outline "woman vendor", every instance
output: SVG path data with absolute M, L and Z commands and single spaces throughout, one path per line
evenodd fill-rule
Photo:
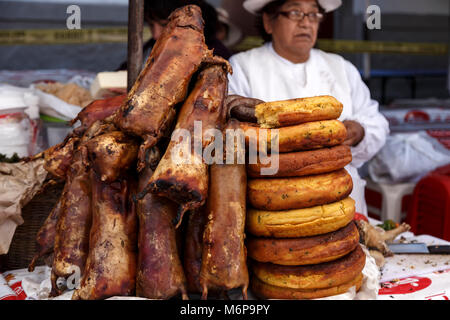
M 230 77 L 229 90 L 231 94 L 268 101 L 273 101 L 322 95 L 331 95 L 338 99 L 344 106 L 340 119 L 347 128 L 347 140 L 343 143 L 351 146 L 353 161 L 345 167 L 352 177 L 354 186 L 351 196 L 355 201 L 357 212 L 367 215 L 367 208 L 364 196 L 365 181 L 359 176 L 357 169 L 377 153 L 384 144 L 389 131 L 388 123 L 378 109 L 378 103 L 371 99 L 369 90 L 362 80 L 357 68 L 339 55 L 329 53 L 313 48 L 316 42 L 319 27 L 325 13 L 337 9 L 341 4 L 341 0 L 247 0 L 242 4 L 246 10 L 258 16 L 261 21 L 261 31 L 265 42 L 263 46 L 231 56 L 230 61 L 234 72 Z

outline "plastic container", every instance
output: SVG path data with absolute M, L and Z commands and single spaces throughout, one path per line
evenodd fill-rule
M 47 147 L 51 147 L 62 142 L 68 134 L 72 132 L 72 127 L 68 123 L 68 122 L 57 118 L 42 114 L 40 117 L 43 122 L 44 129 L 45 135 L 45 139 L 47 142 Z
M 30 119 L 25 112 L 28 107 L 25 103 L 23 97 L 20 93 L 9 91 L 0 92 L 0 153 L 10 157 L 15 153 L 22 157 L 30 156 L 32 151 L 31 149 L 32 133 L 32 124 Z

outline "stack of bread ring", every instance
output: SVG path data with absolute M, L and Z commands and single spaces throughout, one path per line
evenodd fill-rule
M 359 233 L 353 221 L 355 210 L 355 201 L 349 197 L 353 187 L 351 176 L 344 168 L 352 159 L 350 147 L 342 145 L 347 133 L 344 124 L 338 120 L 343 108 L 342 104 L 330 95 L 258 104 L 255 108 L 258 126 L 246 122 L 240 126 L 246 133 L 251 129 L 257 129 L 259 138 L 261 130 L 267 129 L 268 144 L 275 134 L 279 137 L 279 169 L 274 175 L 262 175 L 260 170 L 267 165 L 259 163 L 247 165 L 248 181 L 247 193 L 249 205 L 246 222 L 248 255 L 251 259 L 251 269 L 253 274 L 251 283 L 252 291 L 257 297 L 264 299 L 314 299 L 340 294 L 355 286 L 358 291 L 361 286 L 363 277 L 362 273 L 365 263 L 365 254 L 359 244 Z

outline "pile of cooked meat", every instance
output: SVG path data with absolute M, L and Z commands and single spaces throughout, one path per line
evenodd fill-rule
M 172 13 L 162 35 L 157 41 L 134 85 L 127 95 L 95 101 L 83 109 L 74 121 L 81 123 L 63 142 L 43 152 L 45 167 L 55 178 L 65 180 L 62 195 L 37 235 L 38 252 L 28 268 L 31 272 L 40 256 L 52 254 L 52 296 L 59 295 L 70 287 L 62 281 L 76 274 L 80 274 L 80 280 L 73 293 L 72 299 L 103 299 L 114 296 L 138 296 L 153 299 L 188 298 L 191 293 L 201 294 L 205 300 L 210 295 L 221 297 L 230 289 L 242 288 L 243 297 L 247 298 L 248 275 L 244 242 L 246 187 L 247 182 L 245 164 L 206 164 L 201 153 L 191 150 L 189 162 L 180 162 L 173 158 L 181 141 L 171 138 L 173 130 L 182 129 L 194 135 L 194 121 L 202 121 L 202 133 L 209 129 L 224 130 L 235 125 L 228 114 L 225 102 L 228 90 L 227 73 L 232 72 L 228 62 L 212 54 L 205 44 L 202 15 L 198 6 L 190 5 L 178 9 Z M 201 151 L 206 149 L 213 139 L 202 139 Z

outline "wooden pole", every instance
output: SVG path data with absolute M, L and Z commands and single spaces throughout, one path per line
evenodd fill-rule
M 127 81 L 127 91 L 131 89 L 141 70 L 143 61 L 143 36 L 144 14 L 144 0 L 129 0 L 128 17 L 128 36 Z

